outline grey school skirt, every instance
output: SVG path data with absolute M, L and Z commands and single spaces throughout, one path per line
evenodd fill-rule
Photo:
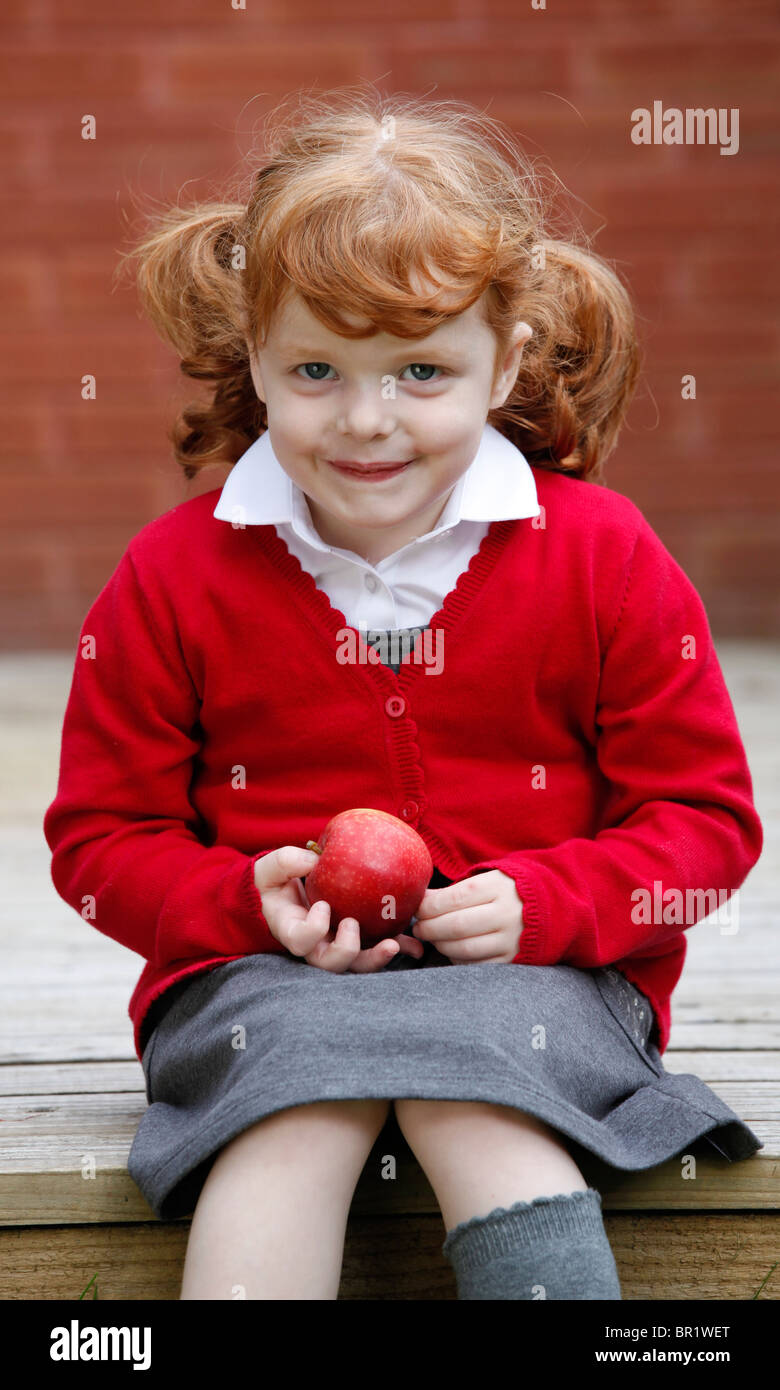
M 322 1100 L 402 1097 L 491 1102 L 531 1113 L 617 1169 L 635 1171 L 661 1164 L 702 1136 L 730 1161 L 748 1157 L 764 1146 L 748 1127 L 698 1076 L 667 1073 L 651 1035 L 655 1020 L 647 998 L 614 968 L 580 969 L 561 964 L 544 967 L 507 963 L 452 963 L 427 942 L 421 960 L 398 954 L 381 972 L 333 974 L 291 956 L 255 954 L 215 967 L 175 985 L 163 995 L 141 1057 L 149 1104 L 139 1124 L 128 1159 L 128 1171 L 157 1216 L 165 1220 L 192 1214 L 211 1166 L 224 1145 L 257 1120 L 286 1108 Z

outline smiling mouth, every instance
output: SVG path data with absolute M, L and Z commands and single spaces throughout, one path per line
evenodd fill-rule
M 328 464 L 344 474 L 369 480 L 375 478 L 389 477 L 398 474 L 416 460 L 412 459 L 405 461 L 399 461 L 385 464 L 359 465 L 361 464 L 331 460 L 325 460 Z

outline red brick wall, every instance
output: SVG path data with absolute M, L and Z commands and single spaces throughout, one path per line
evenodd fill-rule
M 135 531 L 178 500 L 219 485 L 225 473 L 212 471 L 189 488 L 180 477 L 165 437 L 177 404 L 194 395 L 172 354 L 139 315 L 132 287 L 111 288 L 135 189 L 165 202 L 203 197 L 238 164 L 265 112 L 300 87 L 319 90 L 367 79 L 381 89 L 467 99 L 512 127 L 532 156 L 549 160 L 572 197 L 572 204 L 598 252 L 616 263 L 636 299 L 645 356 L 644 374 L 620 441 L 607 466 L 607 485 L 633 497 L 702 593 L 715 634 L 775 636 L 780 632 L 777 525 L 780 484 L 776 432 L 777 296 L 778 15 L 770 0 L 551 0 L 543 11 L 522 0 L 399 0 L 378 9 L 362 1 L 248 0 L 245 12 L 222 0 L 136 0 L 125 6 L 98 0 L 6 0 L 0 82 L 5 250 L 0 267 L 3 360 L 1 640 L 6 648 L 73 647 L 84 614 Z M 740 146 L 736 155 L 720 155 L 717 145 L 633 145 L 630 112 L 659 100 L 666 107 L 739 108 Z M 87 112 L 97 119 L 97 141 L 82 141 L 79 124 Z M 97 400 L 81 400 L 81 377 L 97 374 Z M 697 400 L 681 400 L 681 377 L 696 375 Z

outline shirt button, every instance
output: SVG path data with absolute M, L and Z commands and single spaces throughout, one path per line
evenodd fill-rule
M 410 800 L 403 805 L 401 809 L 401 816 L 405 819 L 410 820 L 416 818 L 419 812 L 419 806 L 417 802 Z
M 391 696 L 386 700 L 385 705 L 386 713 L 391 717 L 399 717 L 405 712 L 406 706 L 406 702 L 401 696 Z
M 365 586 L 373 593 L 377 587 L 377 579 L 372 575 L 368 573 L 365 577 Z

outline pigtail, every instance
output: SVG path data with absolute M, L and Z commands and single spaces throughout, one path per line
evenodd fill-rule
M 538 275 L 527 284 L 528 312 L 524 314 L 535 330 L 524 349 L 517 381 L 508 402 L 491 415 L 491 422 L 518 446 L 532 465 L 602 482 L 602 466 L 614 446 L 636 386 L 641 364 L 634 315 L 628 292 L 605 261 L 587 249 L 570 242 L 542 240 L 534 252 L 543 251 Z
M 169 208 L 155 219 L 154 228 L 132 250 L 121 256 L 121 265 L 134 258 L 137 262 L 137 286 L 142 307 L 162 338 L 171 344 L 180 358 L 180 371 L 193 379 L 214 383 L 211 401 L 195 401 L 184 408 L 169 433 L 176 458 L 189 481 L 203 468 L 218 462 L 234 462 L 266 428 L 265 406 L 257 397 L 252 382 L 246 340 L 241 256 L 244 209 L 240 204 L 219 204 Z

